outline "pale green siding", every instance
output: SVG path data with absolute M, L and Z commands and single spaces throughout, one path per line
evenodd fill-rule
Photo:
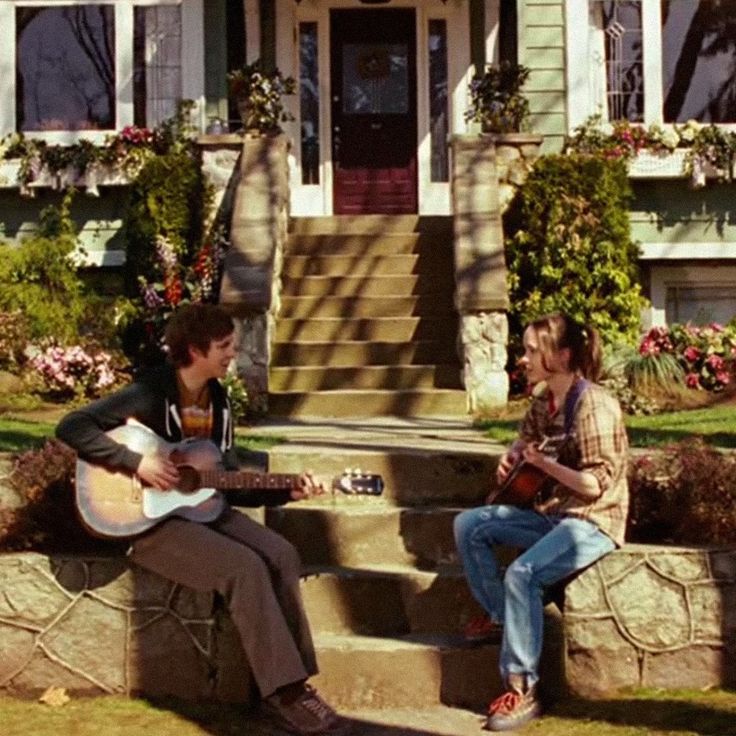
M 532 70 L 525 89 L 530 103 L 530 131 L 544 135 L 543 152 L 547 153 L 559 150 L 566 132 L 566 107 L 564 7 L 562 0 L 519 0 L 519 62 Z

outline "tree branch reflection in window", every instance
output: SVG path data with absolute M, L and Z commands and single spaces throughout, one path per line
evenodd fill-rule
M 115 127 L 115 45 L 114 8 L 110 5 L 79 5 L 56 7 L 20 7 L 16 9 L 17 60 L 16 75 L 17 129 L 21 131 L 111 129 Z

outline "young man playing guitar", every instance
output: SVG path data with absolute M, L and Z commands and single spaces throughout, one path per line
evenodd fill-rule
M 224 598 L 260 692 L 263 710 L 278 726 L 298 735 L 323 734 L 344 730 L 345 722 L 306 682 L 317 670 L 315 652 L 300 593 L 301 562 L 294 547 L 279 535 L 229 507 L 220 496 L 207 500 L 207 508 L 164 518 L 145 533 L 132 539 L 128 557 L 135 563 L 177 583 L 199 591 L 216 591 Z M 134 419 L 168 442 L 177 443 L 188 438 L 206 438 L 219 447 L 225 467 L 238 467 L 233 445 L 232 417 L 226 392 L 218 379 L 224 378 L 235 353 L 233 321 L 225 311 L 215 305 L 187 305 L 173 314 L 165 330 L 168 364 L 112 394 L 66 415 L 57 427 L 57 436 L 76 450 L 81 460 L 138 478 L 144 486 L 165 491 L 176 488 L 181 476 L 174 458 L 157 452 L 141 453 L 112 438 L 109 432 Z M 322 489 L 306 473 L 289 493 L 295 501 Z
M 495 492 L 486 506 L 461 512 L 455 519 L 455 538 L 472 593 L 487 613 L 485 631 L 501 626 L 502 640 L 499 666 L 508 691 L 491 703 L 486 726 L 491 731 L 515 730 L 542 712 L 536 691 L 543 630 L 543 597 L 544 589 L 584 568 L 623 543 L 628 503 L 628 490 L 626 474 L 627 438 L 618 402 L 596 383 L 602 365 L 599 335 L 592 327 L 581 325 L 565 315 L 555 314 L 534 320 L 523 333 L 524 355 L 520 362 L 530 384 L 538 388 L 521 426 L 520 437 L 498 463 L 497 480 L 502 486 L 522 462 L 542 471 L 552 480 L 550 494 L 527 508 L 507 502 L 495 503 Z M 525 551 L 502 573 L 493 548 L 497 544 L 520 548 Z M 548 437 L 562 437 L 556 459 L 540 450 L 540 446 Z M 471 633 L 478 634 L 482 627 L 475 624 Z

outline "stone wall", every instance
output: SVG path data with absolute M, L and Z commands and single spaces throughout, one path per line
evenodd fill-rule
M 247 700 L 253 686 L 235 631 L 217 596 L 187 590 L 131 565 L 124 559 L 8 553 L 0 557 L 0 693 L 36 694 L 53 685 L 80 693 L 141 693 L 234 701 Z M 565 588 L 564 624 L 565 686 L 576 695 L 591 696 L 631 687 L 698 688 L 733 685 L 736 680 L 736 665 L 732 659 L 736 642 L 736 550 L 625 545 L 580 575 Z
M 564 618 L 567 680 L 571 691 L 584 696 L 598 695 L 625 687 L 682 688 L 702 688 L 714 686 L 732 686 L 736 680 L 736 663 L 733 658 L 736 641 L 736 552 L 732 549 L 701 549 L 639 545 L 627 545 L 602 560 L 574 580 L 566 589 Z
M 0 554 L 0 693 L 36 694 L 53 685 L 78 693 L 141 693 L 192 698 L 214 698 L 227 701 L 246 700 L 252 682 L 234 629 L 215 597 L 183 588 L 127 563 L 124 558 L 88 558 L 26 554 Z

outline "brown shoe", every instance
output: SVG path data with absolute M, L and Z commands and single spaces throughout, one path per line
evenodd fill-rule
M 347 727 L 348 722 L 337 714 L 317 693 L 311 686 L 306 685 L 296 697 L 287 697 L 283 694 L 277 693 L 262 701 L 262 711 L 279 727 L 298 736 L 308 736 L 320 734 L 330 734 L 343 733 Z

